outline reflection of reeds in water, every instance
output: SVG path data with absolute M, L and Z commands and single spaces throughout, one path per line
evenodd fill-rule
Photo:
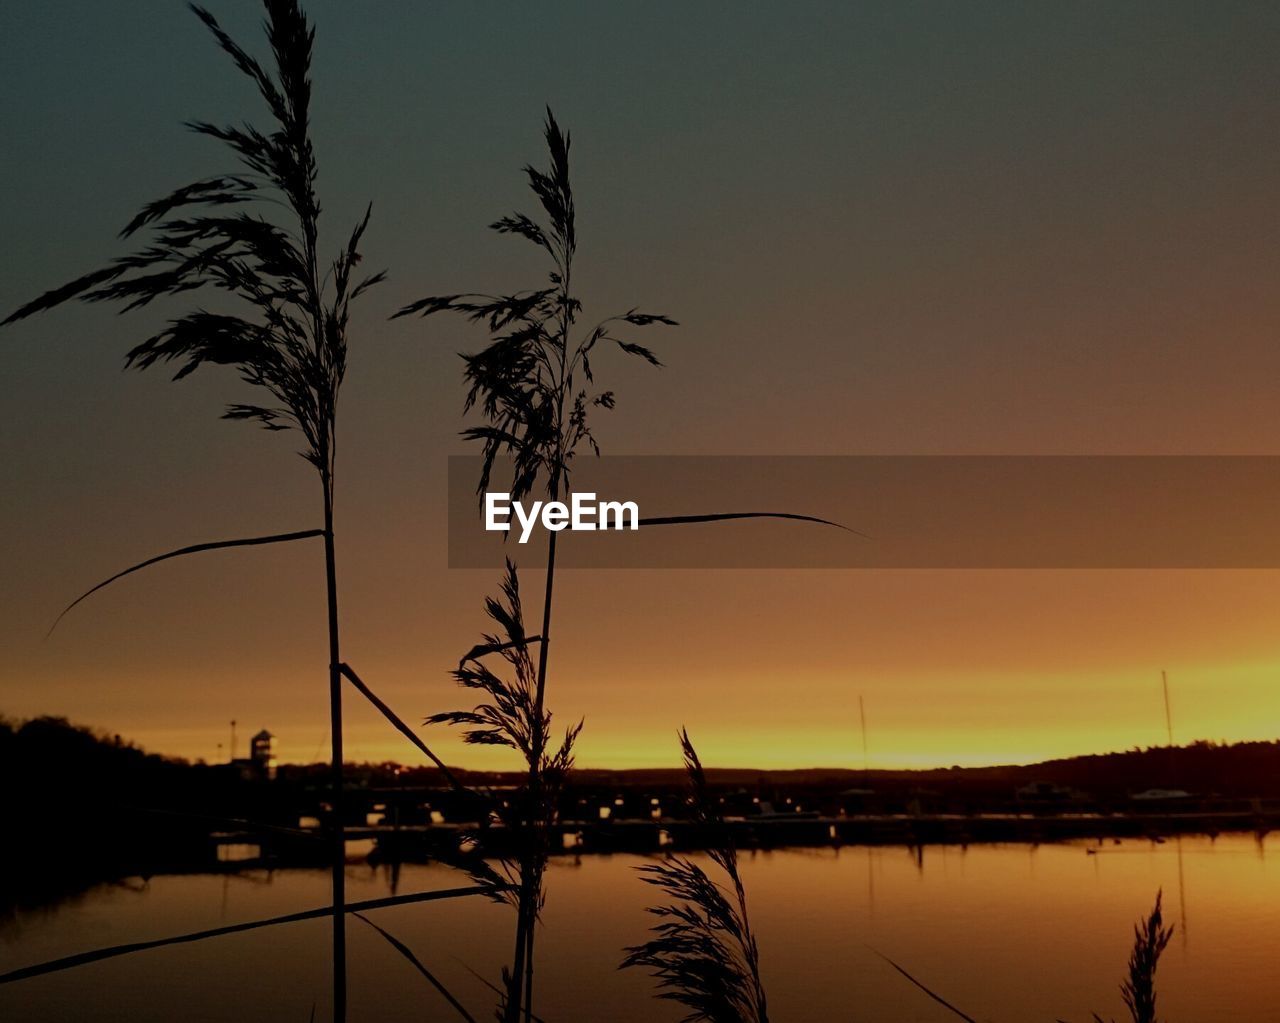
M 680 736 L 691 791 L 690 802 L 693 818 L 700 830 L 699 842 L 729 881 L 728 891 L 712 880 L 696 863 L 675 855 L 665 862 L 640 868 L 644 881 L 659 888 L 672 902 L 648 910 L 660 919 L 647 943 L 629 948 L 622 967 L 642 967 L 651 970 L 658 980 L 659 997 L 676 1001 L 691 1011 L 683 1020 L 716 1023 L 767 1023 L 766 996 L 760 979 L 758 947 L 748 919 L 745 889 L 739 873 L 735 846 L 709 794 L 701 763 L 686 730 Z
M 266 132 L 249 125 L 190 124 L 195 132 L 226 144 L 243 170 L 196 180 L 145 206 L 121 232 L 124 238 L 149 229 L 151 243 L 32 301 L 8 317 L 7 324 L 71 300 L 120 303 L 125 311 L 145 306 L 157 299 L 206 287 L 238 298 L 247 315 L 216 314 L 197 307 L 130 350 L 127 364 L 142 369 L 177 361 L 177 380 L 208 363 L 235 367 L 244 381 L 267 394 L 263 403 L 229 405 L 223 417 L 255 422 L 270 431 L 294 429 L 303 434 L 303 457 L 318 471 L 322 489 L 324 529 L 196 545 L 152 560 L 218 548 L 323 536 L 325 550 L 333 791 L 333 907 L 335 1019 L 345 1016 L 345 947 L 342 819 L 342 709 L 333 514 L 337 394 L 345 373 L 350 302 L 382 276 L 353 280 L 368 210 L 332 263 L 319 254 L 319 203 L 315 192 L 316 162 L 308 127 L 311 94 L 310 71 L 314 32 L 295 0 L 266 0 L 266 29 L 274 65 L 268 69 L 231 39 L 207 10 L 192 8 L 239 70 L 253 81 L 274 122 Z M 284 225 L 267 218 L 276 208 L 285 210 Z

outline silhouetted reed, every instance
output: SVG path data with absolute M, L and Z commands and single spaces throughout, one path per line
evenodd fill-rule
M 567 492 L 573 461 L 582 445 L 599 452 L 590 424 L 591 412 L 615 407 L 614 392 L 596 389 L 591 357 L 602 344 L 660 366 L 652 350 L 618 335 L 621 329 L 675 324 L 670 318 L 633 309 L 601 321 L 588 331 L 576 333 L 582 304 L 571 288 L 577 240 L 569 161 L 570 141 L 548 108 L 544 130 L 550 161 L 546 172 L 526 165 L 527 179 L 546 216 L 545 225 L 522 212 L 506 216 L 490 225 L 496 232 L 519 235 L 537 246 L 551 260 L 547 287 L 505 295 L 457 294 L 421 298 L 395 314 L 428 316 L 449 310 L 488 327 L 493 341 L 478 353 L 463 355 L 467 389 L 464 412 L 478 405 L 487 423 L 464 430 L 463 437 L 483 443 L 483 466 L 476 490 L 483 495 L 499 455 L 510 455 L 514 472 L 509 492 L 516 501 L 541 486 L 553 502 Z M 542 774 L 546 738 L 542 726 L 549 657 L 558 532 L 550 534 L 537 669 L 522 684 L 530 706 L 518 709 L 528 727 L 526 756 L 530 768 L 526 811 L 537 812 L 548 803 L 540 789 L 549 782 Z M 508 1011 L 531 1017 L 534 927 L 542 898 L 536 852 L 531 852 L 523 879 L 513 968 L 509 980 Z M 524 825 L 530 835 L 545 828 L 546 821 L 527 818 Z M 476 735 L 500 735 L 500 730 L 475 732 Z
M 556 823 L 564 780 L 573 764 L 573 748 L 583 723 L 568 728 L 554 753 L 547 753 L 552 714 L 537 702 L 537 672 L 529 648 L 542 638 L 528 635 L 525 625 L 517 569 L 508 559 L 499 598 L 486 598 L 486 613 L 498 628 L 465 654 L 453 674 L 459 685 L 476 694 L 479 701 L 470 709 L 437 713 L 427 718 L 427 724 L 448 724 L 462 728 L 465 743 L 507 747 L 519 753 L 525 765 L 525 783 L 502 799 L 488 796 L 485 824 L 496 823 L 505 828 L 516 854 L 499 858 L 497 870 L 478 856 L 462 856 L 450 862 L 467 870 L 479 884 L 486 885 L 517 911 L 516 940 L 511 969 L 504 968 L 498 1019 L 517 1020 L 522 1010 L 532 1019 L 530 946 L 544 900 L 542 881 L 550 849 L 550 836 Z
M 669 316 L 632 309 L 601 321 L 589 330 L 577 330 L 582 304 L 571 289 L 577 242 L 574 199 L 569 168 L 570 139 L 548 109 L 544 132 L 550 158 L 546 172 L 526 165 L 526 177 L 546 216 L 545 223 L 520 212 L 501 218 L 490 226 L 499 233 L 519 235 L 539 248 L 551 262 L 546 287 L 504 295 L 458 294 L 431 296 L 406 305 L 395 316 L 458 313 L 490 330 L 491 344 L 475 354 L 464 354 L 465 412 L 478 407 L 486 423 L 463 430 L 463 437 L 482 443 L 483 461 L 476 493 L 484 495 L 500 456 L 510 457 L 512 476 L 509 491 L 515 501 L 542 487 L 551 502 L 568 493 L 574 461 L 583 447 L 600 454 L 590 421 L 595 410 L 615 408 L 614 392 L 596 389 L 593 362 L 603 344 L 659 367 L 654 351 L 629 339 L 631 329 L 676 324 Z M 526 1021 L 531 1017 L 535 926 L 542 902 L 540 861 L 554 802 L 543 789 L 553 784 L 547 772 L 558 760 L 545 757 L 544 711 L 550 647 L 558 533 L 550 532 L 540 637 L 505 644 L 519 688 L 494 699 L 489 710 L 506 716 L 503 725 L 476 728 L 470 742 L 491 742 L 515 721 L 525 721 L 526 733 L 519 740 L 530 767 L 523 829 L 536 845 L 522 866 L 514 961 L 508 988 L 508 1019 L 514 1021 L 522 1004 Z M 826 520 L 788 512 L 733 512 L 641 518 L 640 526 L 704 523 L 733 519 L 778 518 L 837 525 Z M 491 683 L 463 667 L 458 680 L 481 690 Z M 529 660 L 528 646 L 539 643 L 536 673 Z M 527 700 L 530 705 L 503 705 L 502 699 Z M 481 726 L 481 721 L 455 717 L 454 722 Z
M 367 209 L 332 262 L 319 253 L 320 206 L 315 191 L 317 167 L 309 131 L 310 75 L 314 31 L 295 0 L 265 0 L 265 29 L 273 60 L 270 70 L 230 38 L 207 9 L 191 7 L 241 72 L 253 81 L 271 116 L 272 128 L 192 122 L 190 129 L 226 145 L 243 169 L 196 180 L 143 207 L 120 233 L 125 239 L 149 230 L 150 243 L 21 307 L 3 322 L 10 323 L 70 300 L 117 303 L 126 311 L 148 306 L 155 299 L 205 288 L 236 297 L 245 308 L 246 316 L 192 309 L 128 351 L 127 365 L 141 369 L 176 361 L 175 381 L 207 363 L 233 366 L 246 383 L 267 393 L 264 402 L 230 404 L 223 418 L 251 421 L 270 431 L 297 429 L 305 440 L 301 453 L 320 475 L 324 529 L 196 545 L 152 559 L 148 563 L 202 550 L 322 536 L 325 548 L 332 776 L 334 1007 L 337 1020 L 346 1015 L 342 806 L 342 709 L 333 507 L 337 395 L 345 373 L 350 303 L 383 275 L 354 280 L 361 238 L 370 217 Z M 268 218 L 283 208 L 287 225 Z
M 701 867 L 684 857 L 670 856 L 665 862 L 638 868 L 645 882 L 658 888 L 673 902 L 648 909 L 662 921 L 651 929 L 654 936 L 644 944 L 628 948 L 622 967 L 645 967 L 658 979 L 659 997 L 677 1002 L 690 1010 L 683 1023 L 767 1023 L 766 995 L 760 978 L 758 946 L 748 918 L 745 889 L 738 868 L 736 847 L 708 791 L 702 765 L 686 730 L 679 735 L 690 785 L 690 808 L 700 834 L 699 843 L 730 883 L 727 889 L 713 881 Z
M 1129 1012 L 1132 1023 L 1157 1023 L 1155 977 L 1159 961 L 1174 933 L 1174 926 L 1163 926 L 1162 907 L 1162 892 L 1158 892 L 1154 907 L 1148 917 L 1134 927 L 1134 944 L 1129 957 L 1127 975 L 1121 985 L 1122 998 Z M 1094 1013 L 1095 1023 L 1103 1023 L 1102 1018 Z
M 541 484 L 554 501 L 567 487 L 573 460 L 582 443 L 598 452 L 589 421 L 591 410 L 615 407 L 613 391 L 595 391 L 591 358 L 599 345 L 612 345 L 655 366 L 661 365 L 652 350 L 618 336 L 618 326 L 676 325 L 669 317 L 632 310 L 604 320 L 575 338 L 575 328 L 583 305 L 570 289 L 576 248 L 575 206 L 569 171 L 570 140 L 548 108 L 544 132 L 550 158 L 547 172 L 526 165 L 526 176 L 548 219 L 545 227 L 523 212 L 506 216 L 489 225 L 495 232 L 517 234 L 539 247 L 551 260 L 547 287 L 505 295 L 457 294 L 426 297 L 404 307 L 394 316 L 419 315 L 424 317 L 447 311 L 486 325 L 493 337 L 489 346 L 477 353 L 463 355 L 467 392 L 464 411 L 479 406 L 488 423 L 462 431 L 465 438 L 482 442 L 484 461 L 478 492 L 486 491 L 496 459 L 504 453 L 512 458 L 514 470 L 510 491 L 513 499 L 520 499 Z
M 658 983 L 657 997 L 677 1002 L 689 1010 L 681 1023 L 767 1023 L 766 995 L 760 978 L 758 945 L 749 920 L 745 890 L 732 837 L 708 789 L 705 772 L 686 730 L 679 736 L 690 786 L 689 815 L 698 832 L 693 839 L 725 876 L 728 885 L 716 883 L 701 867 L 684 856 L 669 855 L 664 862 L 637 868 L 644 882 L 661 890 L 671 901 L 647 909 L 662 922 L 651 928 L 652 938 L 640 945 L 628 947 L 620 968 L 642 967 L 652 972 Z M 1175 930 L 1162 924 L 1162 893 L 1158 892 L 1152 913 L 1134 928 L 1134 941 L 1121 994 L 1133 1023 L 1157 1023 L 1155 977 L 1158 963 Z M 888 956 L 872 948 L 896 972 L 955 1017 L 970 1023 L 977 1019 L 949 1001 Z M 1095 1013 L 1093 1023 L 1107 1023 Z
M 1127 974 L 1120 988 L 1122 998 L 1130 1014 L 1131 1023 L 1157 1023 L 1155 977 L 1158 963 L 1174 932 L 1173 926 L 1164 927 L 1162 913 L 1162 892 L 1158 892 L 1151 914 L 1134 927 L 1134 944 L 1129 957 Z M 975 1018 L 951 1003 L 914 976 L 902 966 L 882 953 L 876 952 L 898 973 L 955 1016 L 970 1023 L 977 1023 Z M 1099 1014 L 1092 1013 L 1093 1023 L 1107 1023 Z

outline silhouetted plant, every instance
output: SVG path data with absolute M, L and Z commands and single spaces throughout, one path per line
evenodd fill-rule
M 333 779 L 335 1018 L 345 1016 L 343 833 L 342 829 L 342 708 L 333 513 L 337 395 L 345 373 L 350 303 L 384 275 L 377 273 L 356 283 L 352 275 L 360 259 L 359 245 L 370 216 L 367 210 L 336 257 L 327 265 L 318 252 L 320 207 L 315 190 L 317 167 L 309 131 L 310 73 L 314 32 L 296 0 L 265 0 L 266 32 L 275 66 L 270 71 L 230 38 L 206 9 L 191 6 L 239 70 L 254 82 L 271 115 L 273 127 L 267 132 L 248 124 L 220 126 L 199 120 L 188 127 L 226 145 L 243 169 L 197 180 L 144 207 L 120 232 L 126 239 L 146 229 L 152 236 L 148 244 L 21 307 L 3 322 L 10 323 L 70 300 L 120 303 L 126 312 L 160 299 L 207 287 L 234 297 L 246 307 L 247 317 L 195 308 L 129 351 L 126 364 L 140 369 L 177 361 L 176 380 L 207 363 L 235 366 L 243 380 L 269 396 L 259 403 L 229 405 L 224 418 L 254 421 L 269 431 L 297 429 L 305 439 L 301 453 L 321 477 L 324 529 L 192 546 L 152 560 L 148 563 L 200 550 L 322 536 L 325 548 Z M 267 211 L 285 209 L 288 227 L 267 218 Z
M 582 443 L 599 452 L 589 421 L 591 409 L 615 407 L 613 391 L 592 392 L 579 384 L 595 385 L 590 356 L 599 344 L 611 344 L 656 366 L 661 363 L 650 349 L 616 335 L 616 324 L 644 327 L 656 324 L 676 325 L 670 318 L 633 309 L 603 321 L 575 339 L 574 332 L 582 304 L 570 291 L 576 246 L 575 207 L 569 172 L 570 137 L 560 129 L 549 108 L 544 130 L 551 164 L 545 173 L 527 165 L 524 171 L 549 220 L 545 227 L 530 216 L 517 212 L 490 225 L 495 232 L 520 234 L 550 256 L 549 287 L 502 296 L 459 294 L 423 298 L 401 309 L 395 316 L 436 314 L 447 310 L 486 324 L 494 340 L 479 353 L 463 355 L 468 388 L 463 411 L 479 406 L 488 423 L 463 430 L 463 437 L 483 442 L 483 467 L 476 491 L 486 491 L 496 459 L 509 454 L 513 463 L 512 498 L 518 500 L 541 484 L 554 501 L 567 489 L 572 463 Z M 556 551 L 558 532 L 550 533 L 547 576 L 537 674 L 532 683 L 532 720 L 539 721 L 545 695 Z M 536 736 L 534 762 L 541 754 L 541 736 Z
M 503 217 L 490 226 L 500 233 L 518 234 L 540 248 L 551 261 L 546 287 L 505 295 L 457 294 L 428 297 L 405 306 L 395 316 L 458 313 L 489 328 L 492 343 L 478 353 L 463 355 L 467 388 L 464 412 L 478 406 L 487 422 L 464 430 L 462 436 L 482 443 L 483 461 L 476 492 L 486 492 L 498 457 L 510 456 L 512 470 L 511 495 L 516 501 L 541 486 L 553 502 L 568 492 L 573 463 L 583 445 L 600 454 L 590 423 L 593 411 L 615 407 L 613 391 L 596 389 L 592 360 L 601 344 L 659 366 L 655 352 L 623 336 L 632 328 L 676 324 L 668 316 L 631 309 L 579 332 L 576 325 L 583 306 L 570 288 L 577 245 L 574 202 L 569 167 L 570 140 L 548 109 L 544 132 L 551 160 L 546 172 L 527 165 L 524 173 L 545 214 L 545 224 L 521 212 Z M 538 663 L 531 690 L 529 808 L 551 806 L 538 792 L 545 739 L 536 724 L 542 721 L 549 657 L 558 532 L 550 532 Z M 519 907 L 515 961 L 524 963 L 522 980 L 519 967 L 514 971 L 509 1003 L 531 1017 L 534 925 L 541 900 L 540 890 L 534 900 Z M 836 525 L 826 520 L 792 513 L 750 511 L 641 518 L 639 526 L 701 523 L 750 518 L 781 518 Z M 527 820 L 526 832 L 546 831 L 546 821 Z
M 693 818 L 701 834 L 699 843 L 728 879 L 728 889 L 713 881 L 701 867 L 684 857 L 672 856 L 665 862 L 639 868 L 645 882 L 658 888 L 674 902 L 648 909 L 662 921 L 652 929 L 653 937 L 643 944 L 629 948 L 622 967 L 645 967 L 658 978 L 659 997 L 676 1001 L 690 1010 L 683 1023 L 767 1023 L 766 995 L 760 978 L 758 946 L 748 919 L 745 890 L 738 868 L 736 847 L 708 791 L 704 770 L 686 730 L 681 730 L 680 739 L 691 790 L 690 801 Z
M 552 717 L 550 711 L 536 708 L 536 673 L 528 648 L 542 639 L 526 635 L 517 569 L 508 559 L 502 586 L 503 599 L 486 598 L 486 612 L 502 632 L 483 635 L 484 642 L 469 651 L 452 675 L 460 685 L 488 697 L 488 701 L 477 704 L 473 710 L 437 713 L 427 719 L 428 723 L 446 723 L 465 727 L 464 740 L 470 744 L 507 746 L 519 752 L 530 770 L 543 780 L 544 796 L 557 793 L 572 762 L 572 749 L 583 723 L 568 729 L 557 752 L 548 757 L 546 740 Z M 506 678 L 493 671 L 483 658 L 496 655 L 507 665 Z M 539 813 L 539 819 L 548 820 L 548 813 Z M 558 804 L 548 799 L 549 809 Z
M 1158 892 L 1153 910 L 1145 920 L 1134 927 L 1135 942 L 1128 961 L 1128 973 L 1121 985 L 1122 998 L 1129 1011 L 1132 1023 L 1157 1023 L 1156 1006 L 1155 975 L 1159 960 L 1173 934 L 1174 927 L 1163 927 L 1162 908 L 1162 892 Z M 977 1023 L 974 1018 L 948 1001 L 883 953 L 875 952 L 902 976 L 955 1016 L 970 1023 Z M 1107 1023 L 1096 1013 L 1092 1013 L 1093 1023 Z
M 522 1007 L 520 990 L 529 991 L 528 962 L 529 932 L 536 924 L 543 905 L 543 878 L 564 781 L 573 763 L 573 747 L 583 723 L 568 728 L 555 753 L 547 753 L 552 714 L 536 704 L 537 673 L 529 649 L 542 638 L 526 634 L 517 569 L 508 559 L 500 598 L 486 598 L 486 613 L 498 628 L 465 654 L 453 674 L 459 685 L 476 693 L 480 701 L 472 709 L 437 713 L 426 719 L 428 724 L 444 723 L 463 728 L 465 743 L 504 746 L 520 753 L 526 767 L 526 782 L 503 800 L 489 795 L 488 814 L 505 828 L 517 853 L 498 859 L 500 875 L 484 860 L 474 856 L 450 861 L 468 870 L 478 883 L 485 884 L 517 910 L 517 939 L 512 968 L 503 970 L 504 987 L 498 1011 L 498 1019 L 517 1019 Z M 501 669 L 490 668 L 490 659 L 500 660 Z M 531 1015 L 527 997 L 523 1003 L 526 1014 Z
M 524 171 L 547 216 L 546 227 L 521 212 L 504 217 L 490 225 L 495 232 L 521 235 L 550 256 L 549 287 L 506 295 L 458 294 L 423 298 L 402 308 L 395 316 L 434 314 L 449 310 L 486 325 L 494 337 L 490 345 L 478 353 L 463 355 L 467 385 L 466 410 L 478 405 L 489 423 L 464 430 L 462 436 L 483 442 L 484 464 L 477 491 L 484 493 L 498 455 L 510 455 L 515 469 L 510 493 L 515 500 L 527 495 L 541 482 L 553 500 L 565 489 L 577 448 L 584 442 L 598 452 L 589 421 L 591 409 L 615 407 L 613 391 L 595 391 L 591 357 L 598 345 L 611 344 L 656 366 L 661 363 L 650 349 L 616 335 L 617 324 L 640 328 L 656 324 L 675 325 L 669 317 L 632 310 L 604 320 L 575 339 L 575 328 L 583 304 L 572 294 L 571 283 L 576 246 L 575 209 L 569 170 L 570 139 L 548 109 L 545 130 L 551 165 L 545 173 L 527 165 Z
M 1132 1023 L 1157 1023 L 1155 977 L 1159 961 L 1173 935 L 1174 926 L 1163 926 L 1162 907 L 1162 892 L 1158 892 L 1155 904 L 1149 916 L 1134 927 L 1134 944 L 1129 957 L 1127 975 L 1121 985 L 1121 995 L 1130 1015 Z M 1104 1023 L 1095 1012 L 1094 1019 L 1097 1023 Z
M 611 345 L 656 366 L 661 363 L 650 349 L 617 335 L 618 326 L 641 328 L 656 324 L 675 325 L 670 318 L 633 309 L 602 321 L 582 334 L 575 333 L 582 305 L 570 289 L 577 241 L 569 161 L 570 141 L 548 108 L 544 132 L 551 162 L 546 172 L 526 165 L 525 175 L 547 218 L 545 226 L 522 212 L 503 217 L 490 226 L 499 233 L 517 234 L 538 246 L 551 261 L 547 287 L 507 295 L 457 294 L 423 298 L 401 309 L 395 316 L 456 312 L 487 326 L 493 339 L 483 351 L 463 356 L 468 387 L 464 411 L 478 405 L 487 423 L 463 430 L 463 436 L 483 444 L 483 466 L 477 490 L 482 494 L 488 486 L 496 459 L 508 454 L 513 465 L 512 497 L 518 500 L 541 484 L 553 502 L 567 489 L 573 461 L 582 443 L 599 453 L 589 422 L 592 410 L 614 408 L 613 392 L 595 390 L 591 358 L 599 344 Z M 550 535 L 537 674 L 529 680 L 529 809 L 545 804 L 538 792 L 546 737 L 541 730 L 547 675 L 558 532 Z M 523 1003 L 526 1018 L 532 1014 L 533 934 L 541 892 L 518 907 L 516 952 L 508 1001 L 517 1014 Z M 525 826 L 530 832 L 546 824 L 529 819 Z

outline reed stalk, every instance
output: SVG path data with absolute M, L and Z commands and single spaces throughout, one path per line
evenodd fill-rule
M 1157 999 L 1155 978 L 1159 961 L 1174 933 L 1174 926 L 1164 926 L 1162 911 L 1162 891 L 1159 891 L 1150 914 L 1134 926 L 1134 942 L 1129 956 L 1127 973 L 1121 984 L 1121 997 L 1130 1015 L 1131 1023 L 1158 1023 L 1156 1007 Z M 1094 1023 L 1105 1023 L 1095 1012 Z
M 541 485 L 552 501 L 567 493 L 573 460 L 583 445 L 599 453 L 588 418 L 593 410 L 614 408 L 613 391 L 595 391 L 591 356 L 599 344 L 616 345 L 620 351 L 660 366 L 651 350 L 617 335 L 619 325 L 641 328 L 656 324 L 675 325 L 669 317 L 632 310 L 599 323 L 579 336 L 575 331 L 582 304 L 570 290 L 577 239 L 569 161 L 570 139 L 548 109 L 544 130 L 550 161 L 546 172 L 526 165 L 525 175 L 546 216 L 545 225 L 520 212 L 502 218 L 490 225 L 496 232 L 516 234 L 535 244 L 551 261 L 547 287 L 506 295 L 459 294 L 427 297 L 402 308 L 396 315 L 431 315 L 448 310 L 487 325 L 493 337 L 489 347 L 464 357 L 467 387 L 466 411 L 479 404 L 487 423 L 463 431 L 463 436 L 483 443 L 484 461 L 477 492 L 484 494 L 498 456 L 510 454 L 513 466 L 512 498 L 518 500 Z M 531 840 L 530 852 L 519 869 L 526 882 L 518 903 L 512 966 L 507 976 L 506 1020 L 513 1023 L 523 1014 L 527 1023 L 533 1017 L 532 999 L 534 930 L 541 903 L 539 848 L 545 845 L 546 819 L 530 816 L 522 823 Z M 538 661 L 529 696 L 528 807 L 541 809 L 547 806 L 543 769 L 546 741 L 543 724 L 550 651 L 557 543 L 554 531 L 549 542 Z
M 647 910 L 661 921 L 651 929 L 652 937 L 643 944 L 628 948 L 621 968 L 648 968 L 658 980 L 658 997 L 677 1002 L 689 1011 L 685 1023 L 768 1023 L 767 1001 L 761 977 L 758 945 L 749 920 L 746 895 L 732 838 L 709 792 L 702 764 L 686 730 L 681 731 L 680 740 L 690 787 L 689 803 L 701 844 L 729 884 L 718 884 L 699 866 L 685 857 L 672 856 L 666 862 L 638 868 L 643 880 L 663 892 L 672 901 Z
M 348 321 L 351 301 L 384 277 L 381 273 L 352 281 L 370 211 L 366 211 L 335 258 L 324 265 L 319 253 L 319 205 L 315 190 L 317 167 L 309 130 L 314 30 L 296 0 L 264 0 L 266 33 L 274 64 L 270 70 L 233 41 L 204 7 L 191 8 L 239 70 L 253 81 L 272 118 L 272 130 L 261 131 L 249 124 L 220 126 L 198 120 L 187 125 L 195 132 L 224 144 L 240 165 L 238 172 L 199 179 L 143 207 L 121 232 L 125 239 L 147 229 L 151 243 L 24 305 L 3 321 L 6 325 L 72 300 L 118 303 L 126 311 L 146 306 L 156 299 L 206 288 L 236 297 L 247 309 L 248 317 L 195 309 L 129 350 L 126 365 L 142 369 L 178 360 L 177 380 L 206 364 L 232 365 L 245 383 L 268 393 L 267 403 L 229 405 L 223 418 L 252 421 L 270 431 L 297 429 L 305 439 L 301 453 L 318 473 L 322 489 L 323 529 L 190 546 L 134 566 L 93 589 L 156 561 L 205 550 L 322 536 L 324 541 L 331 733 L 333 997 L 335 1021 L 346 1019 L 342 689 L 334 519 L 337 396 L 346 368 Z M 268 218 L 283 208 L 285 224 Z
M 500 861 L 500 876 L 481 859 L 458 862 L 479 883 L 488 885 L 517 911 L 512 967 L 505 971 L 499 1018 L 514 1022 L 523 1014 L 533 1019 L 528 996 L 531 989 L 530 951 L 532 930 L 542 907 L 542 880 L 549 849 L 549 833 L 556 820 L 563 783 L 573 763 L 573 750 L 582 722 L 567 730 L 556 753 L 546 754 L 552 715 L 536 703 L 537 671 L 529 648 L 544 640 L 526 634 L 517 569 L 508 560 L 500 597 L 486 599 L 486 613 L 498 627 L 463 657 L 453 675 L 461 686 L 476 693 L 479 701 L 472 709 L 437 713 L 427 719 L 428 724 L 445 723 L 464 728 L 464 741 L 471 744 L 505 746 L 519 753 L 525 762 L 526 784 L 507 800 L 488 799 L 488 809 L 515 837 L 516 855 Z

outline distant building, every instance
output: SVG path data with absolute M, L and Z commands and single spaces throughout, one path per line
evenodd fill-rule
M 264 728 L 250 739 L 250 754 L 248 758 L 233 758 L 230 765 L 237 769 L 243 779 L 250 780 L 274 780 L 277 773 L 277 762 L 274 735 Z
M 277 761 L 275 749 L 275 737 L 264 728 L 252 738 L 250 744 L 250 758 L 262 777 L 272 780 L 276 777 Z

